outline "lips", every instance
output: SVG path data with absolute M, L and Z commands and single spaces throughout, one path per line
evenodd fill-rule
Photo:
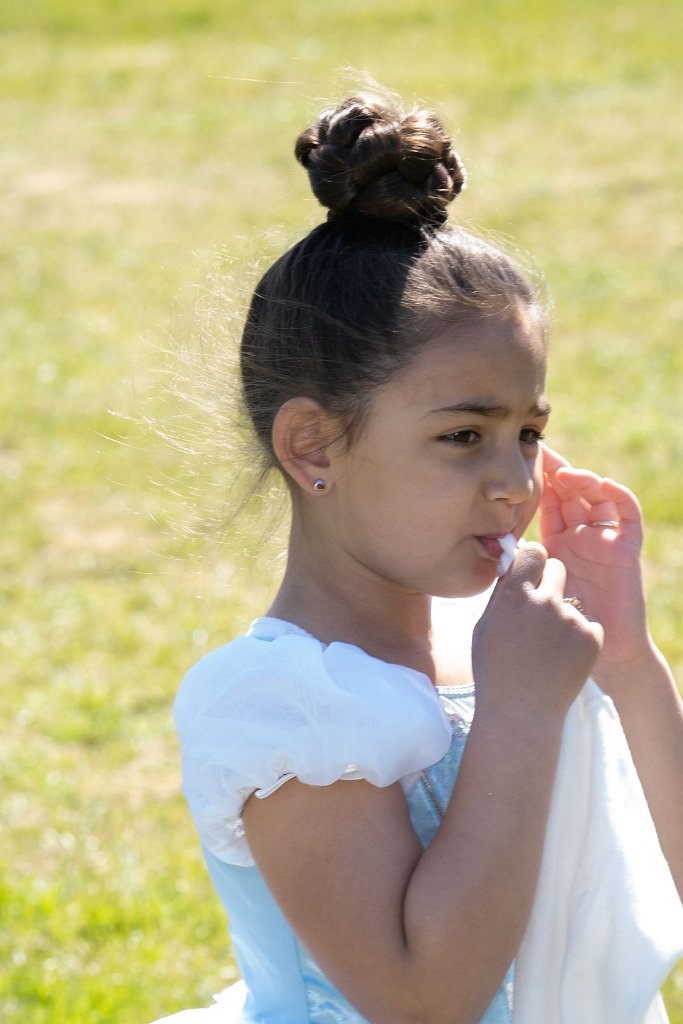
M 503 549 L 500 543 L 499 537 L 502 535 L 487 535 L 483 536 L 477 536 L 476 539 L 489 557 L 497 561 L 503 553 Z

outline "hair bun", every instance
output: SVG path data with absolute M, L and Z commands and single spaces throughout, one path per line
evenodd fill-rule
M 322 112 L 316 124 L 302 132 L 296 141 L 295 156 L 307 170 L 313 192 L 322 205 L 337 214 L 348 212 L 398 222 L 441 223 L 446 219 L 446 207 L 462 191 L 466 180 L 464 166 L 451 146 L 451 139 L 436 116 L 426 110 L 416 109 L 406 114 L 372 97 L 354 95 L 336 108 Z

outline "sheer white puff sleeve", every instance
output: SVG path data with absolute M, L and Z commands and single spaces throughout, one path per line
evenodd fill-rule
M 253 865 L 241 822 L 242 807 L 251 793 L 264 798 L 293 776 L 308 785 L 326 786 L 340 779 L 364 779 L 379 787 L 390 785 L 438 761 L 447 751 L 451 739 L 449 722 L 431 682 L 417 671 L 383 662 L 350 645 L 335 642 L 327 647 L 305 634 L 284 634 L 269 640 L 247 635 L 203 658 L 183 679 L 174 707 L 182 754 L 183 789 L 201 840 L 214 855 L 231 864 Z

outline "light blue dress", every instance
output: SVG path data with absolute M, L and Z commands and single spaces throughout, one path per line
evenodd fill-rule
M 474 687 L 436 691 L 425 676 L 401 666 L 388 665 L 347 644 L 323 645 L 297 627 L 273 618 L 256 620 L 247 636 L 206 657 L 191 671 L 181 687 L 175 708 L 183 758 L 184 790 L 198 830 L 212 881 L 227 915 L 233 946 L 242 977 L 239 1001 L 223 993 L 210 1009 L 185 1011 L 164 1020 L 185 1024 L 332 1024 L 365 1024 L 365 1019 L 327 979 L 287 923 L 251 857 L 241 824 L 241 808 L 250 793 L 265 798 L 291 777 L 320 786 L 342 779 L 364 778 L 379 786 L 401 781 L 417 836 L 426 848 L 436 833 L 456 779 L 474 710 Z M 480 1024 L 512 1024 L 512 967 Z

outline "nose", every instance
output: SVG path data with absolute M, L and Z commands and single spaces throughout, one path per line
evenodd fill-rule
M 535 459 L 525 456 L 517 445 L 514 451 L 501 452 L 499 457 L 490 467 L 484 486 L 485 494 L 488 500 L 503 500 L 511 504 L 518 504 L 528 500 L 534 494 L 534 479 Z

